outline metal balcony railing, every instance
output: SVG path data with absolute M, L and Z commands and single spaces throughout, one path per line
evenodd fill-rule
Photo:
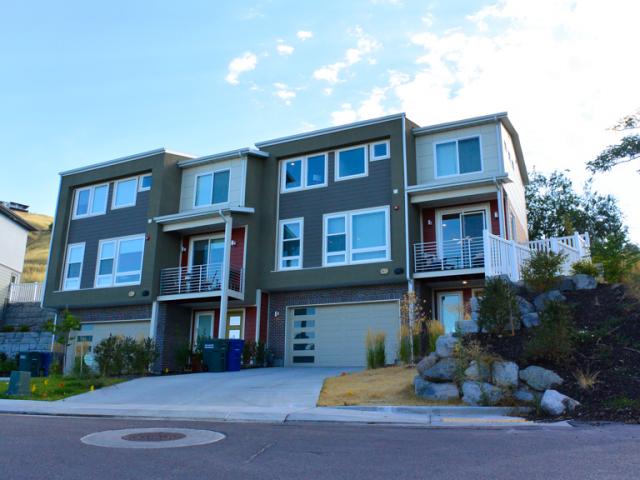
M 484 260 L 483 237 L 469 237 L 465 238 L 438 242 L 426 242 L 414 244 L 415 273 L 468 269 L 484 267 Z
M 221 291 L 222 271 L 222 263 L 216 263 L 214 264 L 195 265 L 189 266 L 168 268 L 161 270 L 160 279 L 160 295 L 174 295 L 213 292 Z M 242 268 L 230 266 L 228 289 L 239 293 L 243 293 L 243 276 L 244 272 Z

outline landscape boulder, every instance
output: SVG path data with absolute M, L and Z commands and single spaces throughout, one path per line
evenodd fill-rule
M 520 387 L 514 392 L 513 397 L 520 402 L 527 403 L 534 403 L 540 394 L 526 387 Z
M 428 356 L 424 357 L 417 365 L 417 370 L 419 375 L 422 376 L 425 370 L 430 368 L 437 363 L 438 359 L 437 355 L 432 351 Z
M 558 288 L 561 292 L 572 291 L 576 289 L 574 281 L 572 277 L 564 276 L 562 278 L 561 276 L 558 286 Z
M 473 381 L 477 381 L 486 382 L 490 380 L 491 375 L 491 371 L 490 366 L 483 362 L 478 362 L 474 360 L 470 362 L 469 367 L 465 370 L 464 374 L 466 379 Z
M 426 380 L 430 381 L 441 382 L 453 380 L 457 367 L 457 363 L 455 359 L 451 358 L 442 358 L 436 363 L 422 372 L 421 377 Z
M 471 316 L 472 318 L 469 320 L 461 320 L 456 322 L 456 330 L 463 334 L 474 333 L 480 332 L 477 321 L 477 313 L 472 313 Z
M 522 317 L 529 313 L 535 312 L 536 310 L 533 304 L 524 298 L 520 296 L 517 296 L 516 298 L 519 309 Z
M 459 392 L 457 386 L 452 383 L 434 383 L 425 380 L 418 375 L 414 379 L 414 384 L 415 394 L 420 397 L 429 400 L 444 401 L 455 400 L 459 399 Z
M 555 390 L 546 390 L 541 400 L 541 408 L 550 415 L 556 416 L 564 414 L 566 412 L 572 412 L 581 403 Z
M 540 391 L 544 391 L 563 383 L 563 379 L 553 371 L 537 366 L 530 366 L 518 372 L 520 379 L 533 389 Z
M 538 326 L 539 326 L 540 322 L 539 316 L 537 312 L 531 312 L 524 315 L 522 315 L 522 324 L 523 324 L 525 328 L 532 328 Z
M 439 338 L 436 341 L 436 348 L 435 352 L 440 358 L 444 358 L 453 357 L 456 345 L 459 343 L 459 339 L 450 334 L 439 336 Z
M 534 304 L 538 312 L 543 311 L 547 301 L 566 301 L 566 297 L 558 290 L 553 290 L 546 292 L 539 295 L 534 299 Z
M 519 367 L 515 362 L 507 361 L 498 361 L 493 363 L 492 368 L 492 383 L 498 386 L 506 388 L 514 388 L 518 386 L 518 379 Z
M 467 381 L 463 383 L 462 390 L 463 396 L 462 398 L 463 402 L 469 405 L 496 405 L 504 396 L 503 391 L 499 388 L 489 383 L 483 382 Z
M 575 290 L 589 290 L 597 288 L 597 282 L 595 278 L 589 275 L 585 274 L 577 274 L 573 276 L 573 281 L 575 285 Z

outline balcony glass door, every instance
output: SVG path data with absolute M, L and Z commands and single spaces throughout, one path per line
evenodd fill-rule
M 192 240 L 192 245 L 189 265 L 192 281 L 202 282 L 201 290 L 219 290 L 221 279 L 221 268 L 224 256 L 224 238 L 209 237 L 196 239 Z
M 483 263 L 483 250 L 482 233 L 485 228 L 485 211 L 469 211 L 442 215 L 441 223 L 441 255 L 445 269 L 456 269 L 482 267 Z

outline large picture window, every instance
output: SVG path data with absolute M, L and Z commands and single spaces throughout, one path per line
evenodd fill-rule
M 73 219 L 105 214 L 106 210 L 109 184 L 102 184 L 89 187 L 80 188 L 75 191 L 74 203 L 72 215 Z
M 335 178 L 337 181 L 360 177 L 368 175 L 368 146 L 362 144 L 362 146 L 346 148 L 336 152 Z
M 84 242 L 75 244 L 70 244 L 67 249 L 67 253 L 65 261 L 63 284 L 63 290 L 76 290 L 80 288 L 85 246 Z
M 279 237 L 279 270 L 297 269 L 302 268 L 303 240 L 303 236 L 304 224 L 303 219 L 280 220 Z
M 286 192 L 312 188 L 322 187 L 327 185 L 327 159 L 326 154 L 322 153 L 300 158 L 282 161 L 281 166 L 282 172 L 281 191 Z
M 136 205 L 136 201 L 138 186 L 138 177 L 132 178 L 115 181 L 114 193 L 112 203 L 112 209 L 124 208 L 134 206 Z
M 194 202 L 194 207 L 200 207 L 227 203 L 229 199 L 230 170 L 226 169 L 208 173 L 201 174 L 196 176 Z
M 389 259 L 390 242 L 389 237 L 389 211 L 387 207 L 375 209 L 354 211 L 325 215 L 324 228 L 324 265 L 328 266 L 345 264 L 362 263 L 378 261 L 385 261 Z
M 479 136 L 447 142 L 439 143 L 435 145 L 436 168 L 436 176 L 440 177 L 478 172 L 482 171 L 482 164 L 480 140 Z
M 103 240 L 99 244 L 95 283 L 95 287 L 109 287 L 114 286 L 139 284 L 141 280 L 144 246 L 145 239 L 144 235 Z

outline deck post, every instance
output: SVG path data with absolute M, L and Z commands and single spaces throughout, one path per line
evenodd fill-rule
M 222 339 L 226 338 L 226 329 L 228 305 L 229 276 L 230 270 L 230 255 L 232 226 L 232 219 L 225 216 L 220 212 L 225 222 L 224 251 L 222 264 L 221 285 L 220 315 L 218 333 L 218 338 Z
M 485 229 L 483 232 L 484 267 L 485 273 L 485 277 L 489 277 L 493 276 L 491 257 L 492 257 L 491 252 L 491 246 L 489 234 L 489 231 Z

